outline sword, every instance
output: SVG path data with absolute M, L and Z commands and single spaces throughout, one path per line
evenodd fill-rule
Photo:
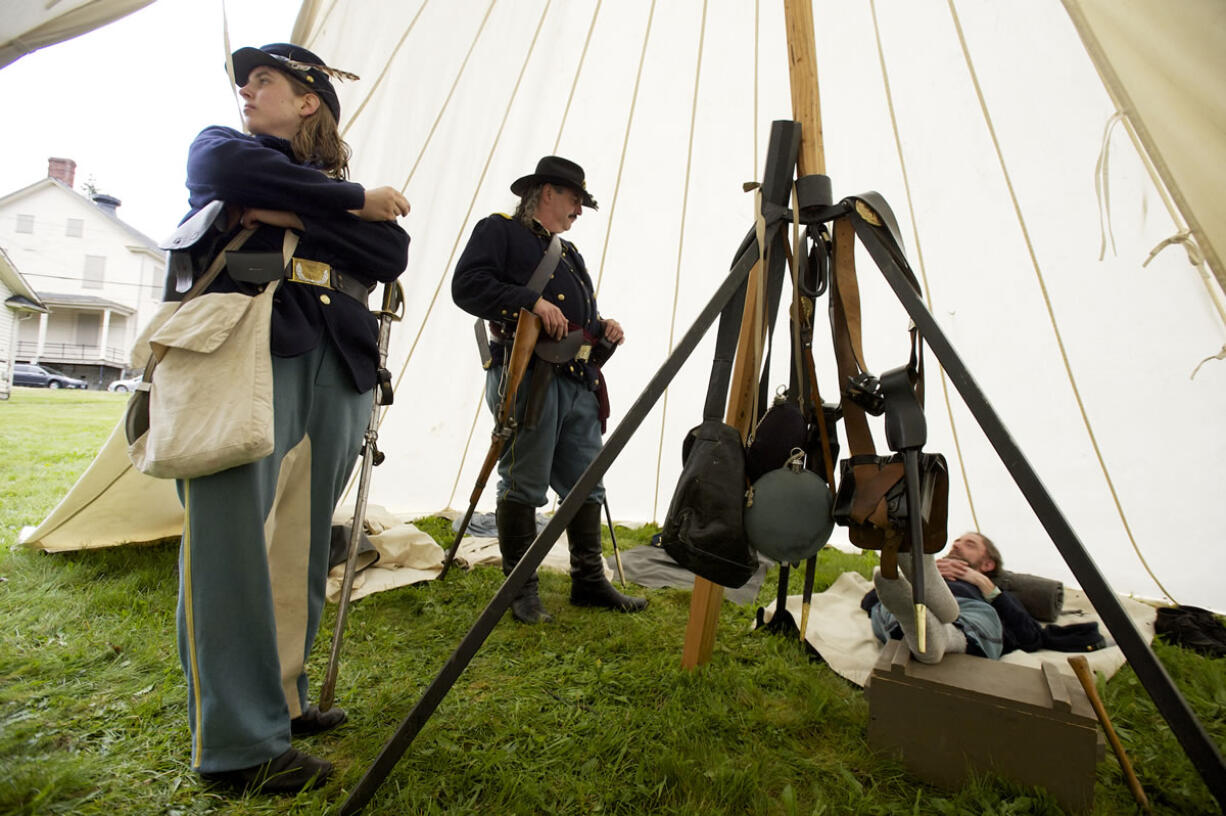
M 402 319 L 404 310 L 404 297 L 401 283 L 393 281 L 385 284 L 382 305 L 379 311 L 379 335 L 378 344 L 379 362 L 377 384 L 361 454 L 362 462 L 354 515 L 351 526 L 345 567 L 327 672 L 321 690 L 318 706 L 321 711 L 329 711 L 333 704 L 339 664 L 339 657 L 356 568 L 357 557 L 367 506 L 372 468 L 384 461 L 384 455 L 377 447 L 378 428 L 382 406 L 390 406 L 394 398 L 390 373 L 386 367 L 391 324 Z
M 624 590 L 626 585 L 624 573 L 620 553 L 616 539 L 614 529 L 614 525 L 608 503 L 606 494 L 603 503 L 609 530 L 618 573 L 619 582 Z

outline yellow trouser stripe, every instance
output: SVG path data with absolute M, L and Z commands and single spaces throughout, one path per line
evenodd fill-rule
M 194 630 L 194 623 L 191 572 L 191 523 L 190 480 L 184 480 L 184 502 L 185 522 L 182 542 L 185 621 L 187 632 L 189 660 L 192 679 L 192 688 L 195 720 L 194 737 L 192 750 L 193 764 L 199 766 L 202 761 L 202 705 Z

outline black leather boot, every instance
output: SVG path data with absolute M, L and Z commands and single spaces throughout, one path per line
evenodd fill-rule
M 618 591 L 605 577 L 603 557 L 601 547 L 601 503 L 588 502 L 583 504 L 567 528 L 571 565 L 571 587 L 570 604 L 578 606 L 603 607 L 625 612 L 639 612 L 647 607 L 647 599 L 627 596 Z
M 536 538 L 536 508 L 513 501 L 500 500 L 496 510 L 496 522 L 504 575 L 509 575 Z M 538 595 L 538 578 L 534 573 L 523 586 L 520 592 L 512 602 L 511 609 L 514 618 L 522 623 L 531 624 L 552 622 L 552 618 L 542 605 Z

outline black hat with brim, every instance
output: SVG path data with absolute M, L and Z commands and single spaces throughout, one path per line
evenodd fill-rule
M 548 183 L 573 189 L 580 195 L 582 206 L 598 210 L 597 201 L 586 191 L 585 176 L 582 167 L 570 160 L 556 156 L 546 156 L 539 160 L 534 173 L 517 179 L 510 187 L 512 193 L 521 197 L 534 185 Z
M 286 43 L 274 43 L 257 48 L 249 47 L 240 48 L 232 54 L 235 83 L 240 87 L 246 85 L 250 72 L 260 66 L 268 66 L 279 70 L 295 78 L 312 90 L 328 108 L 339 123 L 340 116 L 340 102 L 328 72 L 332 70 L 314 53 L 302 47 Z

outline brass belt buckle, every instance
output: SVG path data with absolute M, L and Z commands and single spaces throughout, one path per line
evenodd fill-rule
M 591 344 L 586 343 L 581 345 L 575 355 L 575 359 L 581 361 L 586 362 L 589 360 L 592 348 Z
M 297 282 L 329 288 L 334 288 L 330 264 L 306 259 L 301 259 L 294 257 L 291 262 L 291 270 L 290 279 Z

